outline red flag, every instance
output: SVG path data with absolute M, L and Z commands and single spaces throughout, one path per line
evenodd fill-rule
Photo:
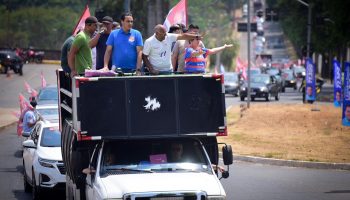
M 41 86 L 42 88 L 46 87 L 47 84 L 42 71 L 41 72 Z
M 78 30 L 83 30 L 85 26 L 85 19 L 90 16 L 90 13 L 88 5 L 86 5 L 86 6 L 83 13 L 82 14 L 77 24 L 74 29 L 73 34 L 75 36 L 77 34 Z
M 32 96 L 30 97 L 35 97 L 39 94 L 38 93 L 35 89 L 31 88 L 31 87 L 25 80 L 24 83 L 24 87 L 25 87 L 27 92 Z M 45 87 L 46 86 L 46 82 L 44 79 L 45 83 Z M 43 81 L 42 84 L 43 86 Z
M 187 2 L 186 0 L 182 0 L 172 8 L 169 12 L 163 24 L 166 27 L 167 31 L 168 31 L 171 25 L 178 23 L 185 24 L 183 25 L 187 26 Z

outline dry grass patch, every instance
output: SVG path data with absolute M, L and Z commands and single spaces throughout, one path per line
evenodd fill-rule
M 263 157 L 296 160 L 331 162 L 350 163 L 350 127 L 345 127 L 341 125 L 341 109 L 332 107 L 334 105 L 318 105 L 319 111 L 310 111 L 315 105 L 274 105 L 266 103 L 267 104 L 253 104 L 250 109 L 245 112 L 243 118 L 240 118 L 240 110 L 238 106 L 231 108 L 227 113 L 229 136 L 219 138 L 219 141 L 231 144 L 235 154 L 244 155 L 250 155 Z

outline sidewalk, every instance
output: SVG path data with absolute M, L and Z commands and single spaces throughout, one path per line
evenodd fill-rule
M 18 108 L 1 108 L 0 106 L 0 129 L 4 128 L 17 122 L 17 120 L 18 120 L 14 114 L 14 113 L 18 111 Z

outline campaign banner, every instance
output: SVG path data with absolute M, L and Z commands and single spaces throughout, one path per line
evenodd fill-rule
M 342 101 L 342 73 L 341 69 L 340 62 L 334 59 L 333 61 L 333 65 L 334 79 L 333 77 L 334 83 L 334 106 L 337 107 L 341 107 Z
M 343 105 L 342 120 L 342 124 L 345 126 L 350 126 L 350 62 L 345 62 L 345 66 L 344 81 L 344 92 Z
M 316 96 L 315 79 L 315 66 L 311 58 L 308 58 L 306 62 L 306 81 L 306 85 L 305 92 L 306 98 L 304 98 L 308 101 L 314 101 L 316 100 Z

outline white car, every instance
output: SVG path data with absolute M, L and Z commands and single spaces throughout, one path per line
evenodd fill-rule
M 25 192 L 30 192 L 31 189 L 33 194 L 33 199 L 39 199 L 41 191 L 44 189 L 65 189 L 65 168 L 62 160 L 61 149 L 61 134 L 58 128 L 58 123 L 51 123 L 47 121 L 38 121 L 30 134 L 23 132 L 23 136 L 29 138 L 23 142 L 23 152 L 24 184 Z
M 45 104 L 41 105 L 37 105 L 35 109 L 37 113 L 41 116 L 43 120 L 46 120 L 52 123 L 58 123 L 59 118 L 58 109 L 58 104 Z

